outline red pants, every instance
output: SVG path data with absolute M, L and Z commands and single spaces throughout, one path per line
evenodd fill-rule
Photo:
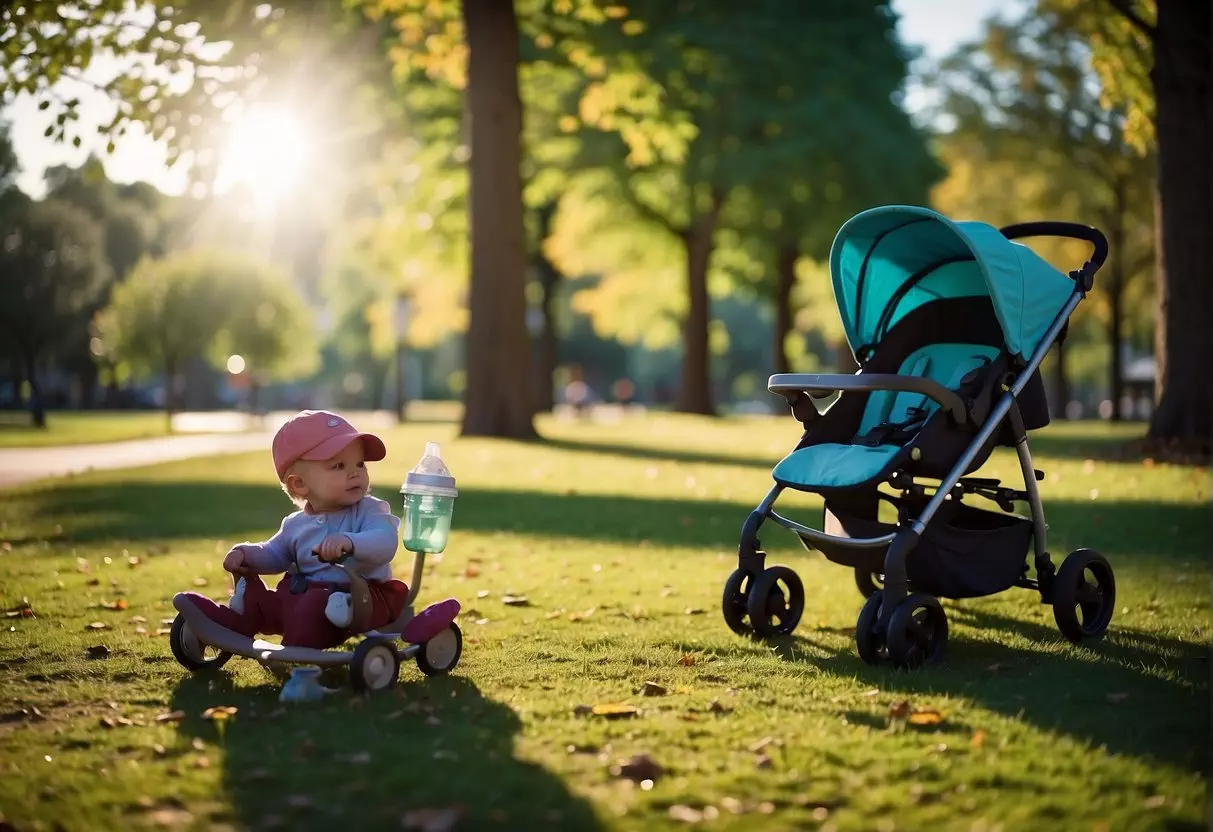
M 335 591 L 343 591 L 342 587 L 326 583 L 312 583 L 304 593 L 291 594 L 289 576 L 284 576 L 273 591 L 269 590 L 259 575 L 247 574 L 245 578 L 244 613 L 239 613 L 200 594 L 189 592 L 190 600 L 211 620 L 231 630 L 249 637 L 260 635 L 283 635 L 281 644 L 325 649 L 338 646 L 355 633 L 348 629 L 335 627 L 325 616 L 325 610 L 330 594 Z M 371 629 L 385 626 L 396 620 L 402 612 L 408 593 L 408 586 L 399 580 L 367 581 L 372 605 Z

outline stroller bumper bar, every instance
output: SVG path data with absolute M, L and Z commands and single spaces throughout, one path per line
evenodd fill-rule
M 928 396 L 949 412 L 956 424 L 964 424 L 967 418 L 966 406 L 960 396 L 932 379 L 914 376 L 891 374 L 776 374 L 769 377 L 768 391 L 781 395 L 792 404 L 797 393 L 826 394 L 838 391 L 859 391 L 888 390 L 921 393 Z

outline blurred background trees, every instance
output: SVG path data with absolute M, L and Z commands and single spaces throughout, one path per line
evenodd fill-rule
M 4 313 L 30 331 L 5 327 L 11 404 L 42 410 L 48 383 L 60 406 L 132 405 L 149 388 L 163 407 L 296 407 L 314 404 L 395 409 L 407 398 L 461 398 L 464 434 L 532 437 L 534 416 L 575 395 L 704 413 L 770 405 L 764 378 L 774 371 L 851 368 L 825 266 L 836 228 L 858 210 L 886 203 L 928 204 L 947 214 L 999 224 L 1046 217 L 1090 222 L 1110 236 L 1112 257 L 1049 363 L 1056 414 L 1117 418 L 1150 416 L 1154 438 L 1191 440 L 1210 435 L 1209 387 L 1198 383 L 1210 316 L 1208 129 L 1174 113 L 1209 111 L 1208 6 L 1169 0 L 1035 0 L 987 23 L 983 35 L 932 67 L 900 43 L 890 2 L 834 0 L 813 3 L 620 0 L 413 0 L 246 4 L 232 0 L 130 6 L 121 0 L 93 0 L 57 27 L 44 3 L 0 9 L 8 70 L 0 82 L 3 102 L 23 93 L 39 100 L 49 140 L 76 143 L 91 129 L 115 146 L 130 129 L 158 137 L 190 178 L 179 195 L 109 180 L 100 157 L 48 171 L 38 200 L 12 191 L 13 156 L 0 153 L 6 233 L 25 242 L 3 251 Z M 85 78 L 115 101 L 113 117 L 92 122 L 66 83 Z M 1086 256 L 1081 245 L 1031 244 L 1065 270 Z M 912 117 L 904 97 L 911 82 L 931 93 L 932 105 Z M 55 310 L 51 327 L 17 311 L 17 302 Z M 152 336 L 154 322 L 176 321 L 171 342 Z

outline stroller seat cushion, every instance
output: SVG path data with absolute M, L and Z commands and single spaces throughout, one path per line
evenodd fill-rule
M 878 475 L 902 448 L 895 445 L 881 445 L 873 446 L 830 443 L 824 443 L 806 447 L 792 452 L 777 464 L 772 472 L 773 479 L 782 485 L 800 490 L 810 490 L 818 488 L 847 488 L 867 481 Z

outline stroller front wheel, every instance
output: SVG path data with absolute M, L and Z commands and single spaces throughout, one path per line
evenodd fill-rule
M 753 584 L 753 573 L 740 569 L 735 569 L 725 583 L 722 600 L 722 614 L 727 625 L 734 633 L 744 636 L 753 635 L 753 630 L 746 621 L 748 596 L 747 591 Z
M 803 585 L 797 574 L 788 566 L 776 565 L 765 570 L 753 579 L 747 597 L 747 611 L 753 631 L 760 637 L 789 634 L 794 631 L 803 613 L 805 598 Z M 781 581 L 787 592 L 780 588 Z
M 1070 553 L 1063 561 L 1054 578 L 1053 612 L 1058 628 L 1066 638 L 1075 643 L 1088 639 L 1096 640 L 1104 635 L 1115 610 L 1116 588 L 1113 570 L 1104 556 L 1091 549 L 1079 549 Z
M 883 600 L 883 593 L 877 592 L 868 596 L 860 612 L 856 626 L 856 647 L 861 660 L 870 665 L 878 665 L 883 660 L 888 658 L 886 637 L 877 629 Z
M 948 636 L 948 626 L 945 613 L 939 601 L 934 597 L 919 593 L 913 593 L 904 599 L 893 611 L 889 619 L 887 637 L 888 655 L 893 666 L 910 670 L 924 664 L 937 662 L 942 656 Z

